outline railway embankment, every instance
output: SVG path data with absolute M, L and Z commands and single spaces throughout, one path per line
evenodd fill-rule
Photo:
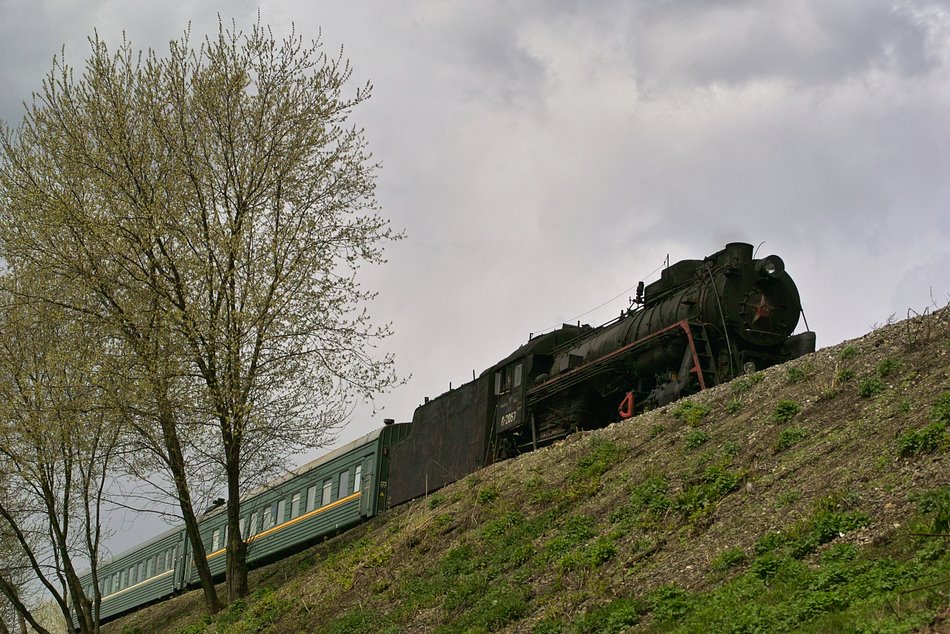
M 424 499 L 401 506 L 345 534 L 252 573 L 252 594 L 213 619 L 203 615 L 199 592 L 143 609 L 103 628 L 107 633 L 198 632 L 702 632 L 950 632 L 950 349 L 950 310 L 945 310 L 876 328 L 865 336 L 734 381 L 648 413 L 484 469 Z

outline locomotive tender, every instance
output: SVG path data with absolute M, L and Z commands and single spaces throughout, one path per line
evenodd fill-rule
M 576 430 L 602 426 L 726 381 L 743 372 L 767 367 L 815 351 L 815 333 L 808 331 L 792 336 L 802 312 L 798 291 L 778 255 L 755 260 L 751 244 L 733 243 L 701 260 L 682 260 L 663 270 L 659 280 L 645 286 L 641 283 L 633 306 L 603 326 L 569 325 L 535 337 L 471 381 L 416 408 L 411 425 L 386 420 L 387 425 L 302 467 L 281 480 L 249 494 L 242 501 L 242 531 L 249 544 L 249 564 L 267 562 L 346 529 L 391 507 L 434 491 L 493 462 L 546 445 Z M 99 580 L 103 598 L 101 614 L 103 621 L 195 585 L 197 578 L 182 528 L 173 529 L 99 566 Z M 225 513 L 220 508 L 203 516 L 201 527 L 212 572 L 220 577 L 224 572 Z M 91 590 L 91 577 L 82 582 Z

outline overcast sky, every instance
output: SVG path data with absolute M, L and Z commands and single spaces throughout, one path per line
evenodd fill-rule
M 950 2 L 878 2 L 871 0 L 698 1 L 340 2 L 279 2 L 0 0 L 0 118 L 13 126 L 62 48 L 68 62 L 81 67 L 93 30 L 114 46 L 124 34 L 135 46 L 161 51 L 191 23 L 194 41 L 217 28 L 217 13 L 244 28 L 259 16 L 279 36 L 295 31 L 344 52 L 356 69 L 354 85 L 372 80 L 374 97 L 354 113 L 382 167 L 376 192 L 383 211 L 408 237 L 389 248 L 389 263 L 364 278 L 381 293 L 370 310 L 396 330 L 382 350 L 396 354 L 398 371 L 411 380 L 376 403 L 385 409 L 374 418 L 367 407 L 340 436 L 345 441 L 373 429 L 384 416 L 410 421 L 415 405 L 471 378 L 541 330 L 567 320 L 598 324 L 619 314 L 639 279 L 651 280 L 668 253 L 671 260 L 704 257 L 732 241 L 764 243 L 758 254 L 778 253 L 799 286 L 807 319 L 822 348 L 865 333 L 875 324 L 950 298 Z

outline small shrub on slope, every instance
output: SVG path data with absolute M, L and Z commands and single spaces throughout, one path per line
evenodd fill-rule
M 937 399 L 931 409 L 930 414 L 931 423 L 921 428 L 903 433 L 899 437 L 897 441 L 898 450 L 902 456 L 907 457 L 943 450 L 950 446 L 950 433 L 948 433 L 948 424 L 950 424 L 950 392 L 944 392 Z
M 700 422 L 710 411 L 710 407 L 703 403 L 696 403 L 687 400 L 683 402 L 672 411 L 672 415 L 676 418 L 682 420 L 691 426 L 697 426 Z
M 885 387 L 883 383 L 879 378 L 871 377 L 861 381 L 858 388 L 859 395 L 863 398 L 870 398 L 879 394 L 884 391 Z
M 785 423 L 789 421 L 801 412 L 801 407 L 795 400 L 780 400 L 773 413 L 772 419 L 777 423 Z
M 786 428 L 780 433 L 776 444 L 776 450 L 781 451 L 787 449 L 797 444 L 807 438 L 808 434 L 807 430 L 796 428 Z
M 684 435 L 684 444 L 689 449 L 693 449 L 697 448 L 705 443 L 709 440 L 709 434 L 702 430 L 698 429 L 691 429 Z

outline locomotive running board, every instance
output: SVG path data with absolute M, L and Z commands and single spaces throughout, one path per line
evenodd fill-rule
M 592 377 L 612 370 L 610 362 L 616 361 L 634 351 L 634 349 L 661 337 L 673 334 L 680 330 L 685 334 L 693 362 L 689 372 L 696 375 L 701 391 L 707 387 L 692 328 L 701 326 L 692 324 L 687 320 L 682 320 L 630 343 L 590 363 L 552 378 L 528 390 L 526 394 L 526 406 L 534 405 L 558 392 L 568 389 L 586 381 Z

